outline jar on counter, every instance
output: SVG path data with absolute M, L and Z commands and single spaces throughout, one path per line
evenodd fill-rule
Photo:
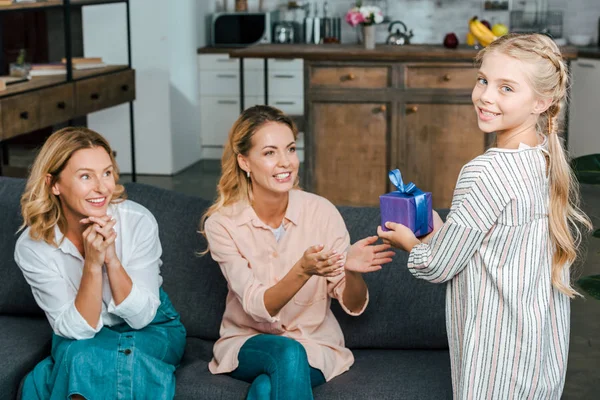
M 243 12 L 248 11 L 248 4 L 247 0 L 236 0 L 235 3 L 235 11 L 238 12 Z

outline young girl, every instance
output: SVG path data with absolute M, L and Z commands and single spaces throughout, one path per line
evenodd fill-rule
M 32 290 L 36 302 L 45 313 L 54 332 L 50 356 L 39 363 L 24 380 L 22 399 L 122 399 L 145 398 L 167 399 L 174 397 L 175 383 L 174 371 L 184 353 L 186 332 L 168 297 L 161 287 L 161 248 L 156 220 L 148 210 L 139 204 L 124 199 L 124 187 L 118 184 L 118 169 L 109 144 L 97 133 L 85 128 L 64 128 L 50 136 L 36 157 L 21 203 L 25 229 L 16 243 L 15 258 Z
M 447 287 L 446 310 L 454 394 L 454 399 L 559 399 L 564 385 L 568 351 L 570 306 L 568 301 L 578 293 L 570 286 L 569 268 L 574 261 L 580 240 L 579 223 L 590 229 L 591 223 L 578 207 L 578 192 L 557 133 L 559 112 L 567 91 L 568 73 L 558 48 L 552 40 L 541 34 L 503 36 L 477 55 L 479 70 L 472 98 L 480 129 L 485 132 L 496 132 L 497 146 L 465 165 L 460 174 L 448 218 L 443 225 L 437 214 L 434 232 L 421 243 L 408 228 L 388 222 L 389 233 L 379 229 L 379 236 L 410 253 L 408 266 L 413 276 L 437 283 L 450 281 Z

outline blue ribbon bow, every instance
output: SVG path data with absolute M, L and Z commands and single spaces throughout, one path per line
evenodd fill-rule
M 427 232 L 427 209 L 426 196 L 424 192 L 417 188 L 415 184 L 411 182 L 405 185 L 403 182 L 399 169 L 396 169 L 389 171 L 388 176 L 393 185 L 398 189 L 395 193 L 399 193 L 411 196 L 415 198 L 416 214 L 415 231 Z

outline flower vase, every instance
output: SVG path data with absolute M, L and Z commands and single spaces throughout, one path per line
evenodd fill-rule
M 376 49 L 375 48 L 375 25 L 363 25 L 363 42 L 365 49 L 370 50 Z

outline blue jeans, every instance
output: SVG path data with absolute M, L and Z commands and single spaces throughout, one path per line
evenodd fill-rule
M 37 364 L 33 370 L 26 376 L 22 391 L 22 400 L 70 399 L 72 395 L 78 394 L 87 399 L 173 399 L 175 392 L 175 370 L 183 355 L 186 343 L 186 331 L 180 320 L 180 316 L 161 287 L 160 292 L 161 303 L 153 321 L 144 328 L 137 330 L 124 323 L 110 327 L 104 326 L 92 339 L 72 340 L 53 334 L 51 355 Z
M 233 377 L 252 384 L 246 400 L 281 400 L 294 399 L 298 400 L 313 399 L 312 388 L 325 383 L 325 378 L 320 370 L 310 367 L 304 347 L 296 340 L 281 336 L 264 334 L 260 334 L 251 338 L 245 342 L 238 355 L 239 367 L 229 374 Z

